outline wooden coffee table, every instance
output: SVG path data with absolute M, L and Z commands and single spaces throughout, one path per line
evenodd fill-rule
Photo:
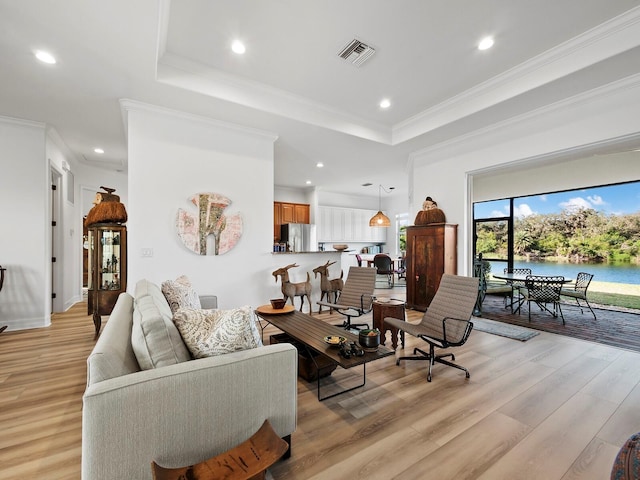
M 381 345 L 375 352 L 365 352 L 364 356 L 352 356 L 348 359 L 340 356 L 338 347 L 329 345 L 323 340 L 325 336 L 344 336 L 350 344 L 353 340 L 358 345 L 358 336 L 345 330 L 340 327 L 326 323 L 307 314 L 297 311 L 284 314 L 266 314 L 256 310 L 255 312 L 258 317 L 281 330 L 307 348 L 327 357 L 343 369 L 349 369 L 361 365 L 363 366 L 363 380 L 361 384 L 324 397 L 321 396 L 321 384 L 319 374 L 317 380 L 317 391 L 318 399 L 322 401 L 335 396 L 364 386 L 366 382 L 366 363 L 394 354 L 394 351 Z M 314 365 L 319 367 L 314 359 Z M 314 355 L 309 355 L 313 359 Z

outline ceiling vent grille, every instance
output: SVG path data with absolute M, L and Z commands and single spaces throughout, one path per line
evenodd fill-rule
M 375 53 L 375 49 L 372 47 L 357 39 L 353 39 L 342 49 L 338 55 L 343 59 L 348 61 L 358 67 L 362 65 L 367 60 Z

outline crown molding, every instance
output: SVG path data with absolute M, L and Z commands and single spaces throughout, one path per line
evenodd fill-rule
M 257 82 L 226 73 L 167 51 L 157 64 L 157 81 L 163 83 L 252 108 L 310 124 L 338 131 L 347 134 L 385 144 L 391 144 L 391 131 L 388 126 L 346 113 L 327 105 Z
M 552 114 L 561 110 L 602 99 L 629 90 L 640 88 L 640 73 L 639 73 L 594 89 L 581 93 L 546 106 L 535 109 L 503 121 L 495 123 L 454 138 L 411 153 L 409 157 L 410 161 L 415 162 L 421 157 L 436 155 L 440 153 L 451 155 L 453 147 L 467 143 L 479 138 L 484 138 L 497 132 L 502 132 L 522 125 L 526 123 Z
M 203 124 L 220 129 L 223 129 L 269 141 L 273 143 L 278 139 L 278 135 L 274 133 L 240 125 L 222 121 L 207 117 L 159 106 L 128 99 L 119 99 L 125 127 L 125 131 L 128 131 L 128 112 L 135 111 L 139 111 L 164 116 L 169 116 L 180 119 Z
M 0 115 L 0 122 L 21 126 L 31 127 L 35 128 L 44 129 L 47 127 L 46 123 L 17 118 L 13 117 L 3 116 Z
M 630 49 L 640 45 L 640 5 L 575 37 L 493 78 L 393 126 L 393 145 L 398 144 L 526 92 Z
M 391 146 L 397 145 L 537 88 L 640 45 L 640 6 L 635 7 L 543 53 L 443 102 L 391 126 L 372 121 L 273 87 L 212 68 L 166 50 L 171 0 L 160 0 L 159 26 L 156 71 L 156 78 L 159 82 L 251 108 Z

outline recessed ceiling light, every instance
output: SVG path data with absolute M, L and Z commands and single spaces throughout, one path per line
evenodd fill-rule
M 56 64 L 56 60 L 54 56 L 49 53 L 44 51 L 39 50 L 35 52 L 35 55 L 37 59 L 44 63 L 51 64 Z
M 104 152 L 105 151 L 101 148 L 97 147 L 98 148 L 94 148 L 94 152 L 98 154 L 103 154 Z
M 241 41 L 237 40 L 232 43 L 232 47 L 231 47 L 233 52 L 240 55 L 245 53 L 246 49 L 245 45 L 241 42 Z
M 490 48 L 494 45 L 494 39 L 491 37 L 485 37 L 479 42 L 478 47 L 479 50 L 486 50 Z
M 324 167 L 324 164 L 322 162 L 318 162 L 316 165 L 316 167 L 320 168 Z
M 308 185 L 310 185 L 312 183 L 311 180 L 307 180 L 306 183 Z
M 382 101 L 381 99 L 380 105 L 379 103 L 380 108 L 385 109 L 389 108 L 391 104 L 390 100 L 388 99 L 383 99 Z

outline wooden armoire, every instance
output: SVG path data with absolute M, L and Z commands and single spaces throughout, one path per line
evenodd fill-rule
M 443 273 L 457 274 L 457 224 L 438 223 L 421 226 L 409 226 L 406 230 L 406 263 L 407 285 L 406 301 L 408 307 L 423 311 L 427 309 L 436 293 Z

